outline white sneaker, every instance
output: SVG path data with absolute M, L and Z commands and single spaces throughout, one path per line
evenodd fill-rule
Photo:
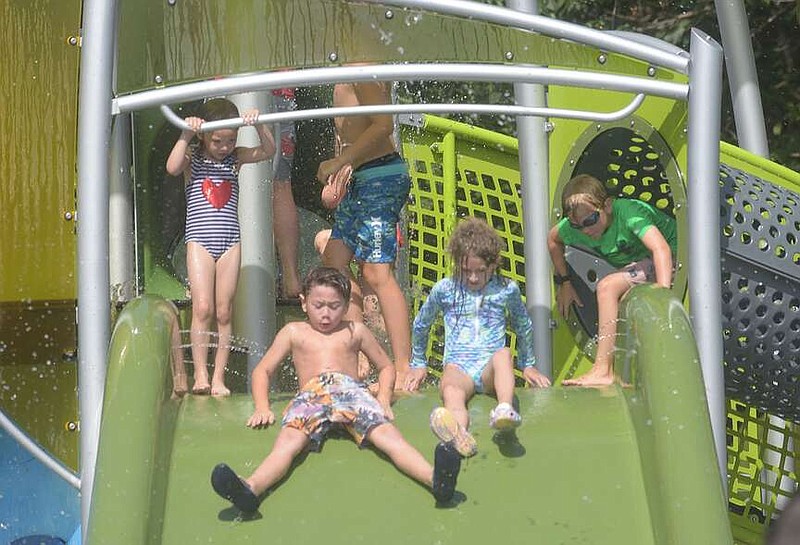
M 507 403 L 499 403 L 490 413 L 490 426 L 494 429 L 502 431 L 513 429 L 518 427 L 521 423 L 522 419 L 519 413 L 513 409 L 511 405 Z

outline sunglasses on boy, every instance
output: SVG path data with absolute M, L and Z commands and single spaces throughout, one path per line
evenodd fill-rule
M 582 230 L 586 228 L 590 227 L 594 225 L 599 221 L 601 211 L 597 210 L 592 213 L 586 217 L 579 223 L 574 223 L 571 221 L 569 221 L 569 225 L 573 228 L 577 230 Z

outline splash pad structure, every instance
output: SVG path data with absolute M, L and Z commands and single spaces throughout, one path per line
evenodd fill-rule
M 730 348 L 718 338 L 725 319 L 741 321 L 741 284 L 750 282 L 753 302 L 774 270 L 752 274 L 752 255 L 736 278 L 719 274 L 718 202 L 719 154 L 718 115 L 720 52 L 713 40 L 696 31 L 690 55 L 660 44 L 601 33 L 551 20 L 470 2 L 228 2 L 201 6 L 180 2 L 118 2 L 118 15 L 105 2 L 84 3 L 78 155 L 78 267 L 81 455 L 84 525 L 91 543 L 117 534 L 127 511 L 130 534 L 157 544 L 199 523 L 174 506 L 207 493 L 205 456 L 192 458 L 191 452 L 214 452 L 212 444 L 190 449 L 186 437 L 205 433 L 208 415 L 196 399 L 178 403 L 168 400 L 170 344 L 154 343 L 130 364 L 112 349 L 105 380 L 108 346 L 142 342 L 134 333 L 111 340 L 109 284 L 175 299 L 180 288 L 163 265 L 166 244 L 158 237 L 153 193 L 161 182 L 153 172 L 158 154 L 144 151 L 169 144 L 157 139 L 162 107 L 214 96 L 253 93 L 237 100 L 259 101 L 266 89 L 349 81 L 441 79 L 514 82 L 519 107 L 501 109 L 522 116 L 519 143 L 423 115 L 403 130 L 404 152 L 415 180 L 409 220 L 411 284 L 420 294 L 444 272 L 438 260 L 449 223 L 463 214 L 484 214 L 507 237 L 510 276 L 523 282 L 536 329 L 538 359 L 560 377 L 588 363 L 592 347 L 581 317 L 550 332 L 551 296 L 543 234 L 555 216 L 560 188 L 575 169 L 589 169 L 613 186 L 609 165 L 617 166 L 616 186 L 629 197 L 648 193 L 657 205 L 673 212 L 679 222 L 683 269 L 674 292 L 682 300 L 688 287 L 699 354 L 684 357 L 695 366 L 682 379 L 693 385 L 702 361 L 708 402 L 691 398 L 692 421 L 712 422 L 714 443 L 708 429 L 696 429 L 690 439 L 670 446 L 698 445 L 698 452 L 682 453 L 687 475 L 716 476 L 736 462 L 729 493 L 746 515 L 758 503 L 763 517 L 781 494 L 783 478 L 793 476 L 783 457 L 778 467 L 726 452 L 722 363 Z M 625 467 L 643 466 L 621 486 L 641 515 L 624 536 L 651 536 L 652 542 L 729 542 L 722 495 L 711 486 L 691 488 L 684 495 L 709 506 L 704 519 L 717 517 L 712 538 L 671 508 L 684 503 L 658 488 L 681 471 L 657 469 L 652 462 L 666 454 L 674 428 L 651 426 L 676 406 L 657 404 L 649 418 L 636 400 L 649 399 L 674 376 L 629 395 L 615 389 L 617 411 L 604 414 L 633 445 L 615 452 Z M 525 454 L 515 463 L 485 441 L 484 470 L 477 461 L 459 485 L 475 502 L 490 486 L 479 481 L 492 467 L 514 468 L 513 483 L 485 503 L 504 506 L 509 495 L 530 527 L 514 526 L 521 538 L 542 528 L 542 519 L 526 519 L 526 498 L 534 496 L 538 513 L 553 514 L 541 503 L 537 471 L 560 461 L 570 450 L 556 430 L 569 429 L 568 416 L 591 412 L 591 394 L 565 393 L 575 405 L 547 405 L 555 393 L 525 392 L 523 403 L 559 408 L 526 414 Z M 262 244 L 243 261 L 241 292 L 266 292 L 265 300 L 242 310 L 251 329 L 240 334 L 267 343 L 275 318 L 270 222 L 264 185 L 256 183 L 242 222 L 256 225 L 256 232 L 242 235 Z M 770 191 L 793 191 L 797 175 L 724 145 L 722 154 L 731 180 L 747 179 L 776 202 Z M 547 490 L 565 490 L 548 504 L 568 510 L 614 504 L 614 483 L 593 483 L 607 494 L 575 492 L 587 483 L 582 460 L 575 460 Z M 758 443 L 765 409 L 790 420 L 791 413 L 765 404 L 769 397 L 737 396 L 727 403 L 747 403 L 735 425 L 735 440 L 768 449 L 775 441 Z M 170 327 L 157 325 L 166 307 L 149 301 L 125 313 L 115 328 L 150 335 L 172 335 Z M 583 536 L 595 542 L 619 542 L 627 516 L 606 532 L 590 522 L 576 534 L 576 520 L 553 515 L 545 523 L 554 538 Z M 399 423 L 422 449 L 430 440 L 423 415 L 435 404 L 434 392 L 422 401 L 397 403 Z M 461 513 L 475 519 L 486 514 L 468 503 L 452 511 L 429 514 L 443 538 L 482 541 L 491 538 L 452 521 Z M 498 113 L 496 105 L 397 105 L 376 108 L 375 113 L 423 114 L 467 110 Z M 135 378 L 152 403 L 125 399 L 114 378 L 145 361 L 162 363 Z M 125 484 L 124 450 L 134 443 L 151 444 L 158 457 L 132 473 L 135 482 Z M 322 481 L 335 471 L 330 466 L 313 469 L 323 458 L 307 460 L 284 489 L 266 501 L 265 514 L 306 472 Z M 218 519 L 203 518 L 201 536 L 225 535 L 231 526 L 210 494 L 204 507 Z M 771 495 L 734 486 L 740 474 L 754 482 L 766 467 L 780 477 Z M 274 521 L 234 525 L 242 541 L 275 535 Z M 219 429 L 232 433 L 248 401 L 240 398 L 223 407 L 232 411 Z M 751 202 L 722 231 L 739 240 L 753 208 Z M 636 346 L 627 351 L 645 358 L 646 369 L 671 349 Z M 593 263 L 576 254 L 572 267 L 591 290 Z M 409 509 L 431 511 L 420 489 L 400 498 Z M 263 456 L 270 436 L 248 438 L 248 459 Z M 124 436 L 131 413 L 141 413 L 143 430 L 133 440 Z M 294 112 L 282 119 L 366 113 L 327 110 Z M 358 467 L 362 454 L 338 442 L 333 450 Z M 414 487 L 386 467 L 374 471 L 395 480 L 390 489 Z M 552 412 L 568 420 L 547 431 L 537 424 Z M 723 284 L 733 278 L 739 288 L 726 303 Z M 133 503 L 133 484 L 154 483 Z M 582 436 L 588 450 L 602 439 L 587 431 Z M 741 358 L 735 364 L 737 376 L 752 377 Z M 437 47 L 407 36 L 437 36 Z M 672 307 L 663 302 L 649 305 L 654 315 Z M 719 307 L 732 301 L 738 310 L 727 313 Z M 353 539 L 355 520 L 341 538 Z M 537 434 L 547 437 L 540 457 Z M 67 285 L 60 300 L 75 297 Z M 683 523 L 689 535 L 672 533 Z M 671 421 L 685 427 L 688 415 Z M 282 118 L 268 112 L 263 123 Z M 310 491 L 298 482 L 295 495 Z M 335 495 L 317 498 L 327 506 Z M 770 432 L 782 429 L 770 418 Z M 135 201 L 138 224 L 131 221 Z M 136 165 L 133 180 L 126 165 Z M 282 508 L 298 508 L 290 499 Z M 792 454 L 786 443 L 778 452 Z M 359 473 L 346 474 L 351 484 Z

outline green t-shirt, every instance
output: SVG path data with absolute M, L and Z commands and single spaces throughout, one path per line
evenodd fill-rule
M 650 227 L 656 226 L 669 244 L 674 255 L 677 253 L 677 231 L 675 219 L 644 202 L 634 199 L 619 198 L 613 200 L 611 222 L 599 239 L 593 239 L 582 232 L 570 226 L 568 218 L 561 219 L 558 224 L 559 237 L 565 245 L 585 248 L 598 254 L 617 269 L 651 256 L 650 252 L 641 240 Z

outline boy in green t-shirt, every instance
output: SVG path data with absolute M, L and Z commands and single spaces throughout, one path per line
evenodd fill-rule
M 548 237 L 548 247 L 555 270 L 554 281 L 557 287 L 556 301 L 560 313 L 566 318 L 571 303 L 582 304 L 570 280 L 564 252 L 566 245 L 583 247 L 598 254 L 619 270 L 604 277 L 597 284 L 598 324 L 597 354 L 591 370 L 582 376 L 564 381 L 563 385 L 594 386 L 611 384 L 614 380 L 613 361 L 619 300 L 635 284 L 652 282 L 669 289 L 672 280 L 673 258 L 677 250 L 677 232 L 675 220 L 646 203 L 633 199 L 614 199 L 608 195 L 603 184 L 593 176 L 582 174 L 571 179 L 565 187 L 562 196 L 563 217 L 551 230 Z

